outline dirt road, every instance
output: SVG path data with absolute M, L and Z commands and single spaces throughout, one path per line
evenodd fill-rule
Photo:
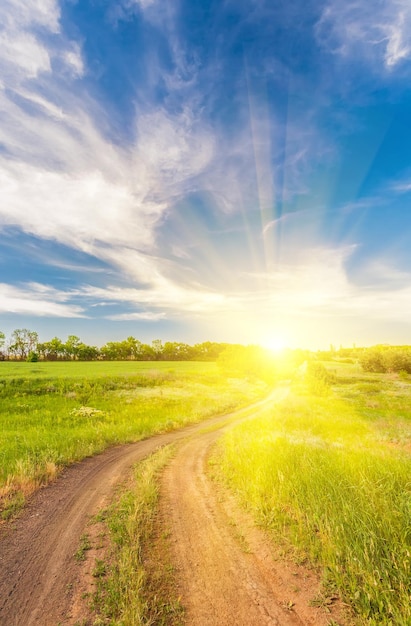
M 315 611 L 317 621 L 311 621 L 311 617 L 299 617 L 291 605 L 283 606 L 288 594 L 278 587 L 286 583 L 273 577 L 272 559 L 263 545 L 260 538 L 252 545 L 251 535 L 246 540 L 250 542 L 251 554 L 246 554 L 230 531 L 233 524 L 220 504 L 204 470 L 207 450 L 222 430 L 203 431 L 207 428 L 223 426 L 246 416 L 243 410 L 229 416 L 215 418 L 179 431 L 153 437 L 135 444 L 113 448 L 96 457 L 90 458 L 65 470 L 58 480 L 35 495 L 24 512 L 13 524 L 3 527 L 0 532 L 0 626 L 54 626 L 71 623 L 71 610 L 79 569 L 73 557 L 90 518 L 109 502 L 117 485 L 124 480 L 133 464 L 150 454 L 160 446 L 183 439 L 183 445 L 164 476 L 162 510 L 166 510 L 171 529 L 182 593 L 183 604 L 187 607 L 188 624 L 220 626 L 274 624 L 289 626 L 297 624 L 326 624 Z M 273 397 L 255 405 L 255 415 L 263 403 L 273 402 Z
M 241 509 L 227 490 L 210 478 L 208 455 L 216 440 L 228 426 L 217 431 L 200 434 L 184 442 L 164 474 L 162 482 L 161 513 L 164 529 L 171 538 L 171 555 L 176 569 L 181 602 L 185 609 L 187 626 L 288 626 L 305 625 L 322 626 L 330 623 L 329 606 L 312 606 L 314 599 L 321 597 L 318 577 L 312 570 L 284 559 L 279 548 L 275 550 L 265 534 L 257 529 L 249 515 Z M 287 390 L 282 388 L 272 395 L 270 401 L 274 402 L 284 397 Z M 335 618 L 338 607 L 333 607 Z

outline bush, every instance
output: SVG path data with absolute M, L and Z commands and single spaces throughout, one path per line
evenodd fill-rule
M 399 347 L 395 348 L 387 347 L 374 347 L 365 351 L 360 359 L 360 363 L 364 371 L 377 373 L 396 372 L 404 371 L 403 372 L 411 373 L 411 349 L 408 347 Z
M 335 376 L 326 369 L 321 363 L 315 362 L 309 362 L 307 368 L 305 376 L 305 380 L 308 386 L 310 393 L 321 396 L 329 394 L 330 386 L 335 380 Z
M 382 373 L 386 371 L 386 367 L 384 363 L 382 350 L 378 348 L 372 348 L 365 351 L 362 355 L 360 359 L 360 363 L 364 371 L 378 373 Z

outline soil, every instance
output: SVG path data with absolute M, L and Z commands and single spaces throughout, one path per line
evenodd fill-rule
M 344 608 L 336 597 L 326 597 L 322 594 L 319 573 L 305 565 L 300 565 L 284 555 L 284 551 L 270 540 L 265 532 L 257 528 L 251 517 L 225 488 L 214 479 L 208 461 L 215 442 L 227 426 L 217 431 L 201 434 L 183 442 L 174 458 L 164 473 L 162 481 L 160 514 L 166 535 L 170 538 L 171 561 L 176 570 L 177 592 L 185 612 L 185 625 L 190 626 L 293 626 L 300 625 L 325 626 L 331 623 L 344 625 Z M 287 392 L 284 387 L 272 395 L 269 402 L 278 401 Z
M 17 519 L 0 527 L 0 626 L 53 626 L 86 623 L 88 583 L 84 569 L 75 559 L 83 534 L 98 533 L 98 525 L 89 526 L 90 520 L 111 501 L 117 486 L 125 481 L 133 465 L 161 446 L 181 440 L 178 451 L 164 474 L 161 487 L 159 520 L 170 537 L 170 555 L 175 569 L 179 595 L 185 611 L 184 623 L 195 626 L 257 626 L 269 624 L 281 626 L 307 625 L 326 626 L 332 616 L 336 623 L 343 624 L 338 606 L 330 606 L 312 607 L 309 602 L 319 597 L 319 579 L 314 571 L 294 564 L 273 551 L 272 545 L 223 488 L 210 478 L 206 465 L 209 451 L 223 429 L 239 419 L 251 419 L 244 410 L 129 445 L 115 447 L 66 469 L 55 482 L 37 492 Z M 255 405 L 255 416 L 262 404 L 275 401 L 281 391 L 277 391 L 277 395 Z

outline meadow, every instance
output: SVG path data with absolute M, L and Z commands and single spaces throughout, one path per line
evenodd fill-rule
M 407 374 L 366 374 L 358 366 L 333 362 L 319 368 L 298 377 L 292 383 L 289 396 L 274 409 L 249 422 L 242 423 L 225 435 L 220 444 L 214 461 L 220 468 L 221 476 L 253 513 L 257 520 L 292 559 L 318 567 L 323 579 L 323 593 L 312 602 L 326 607 L 336 595 L 350 606 L 355 624 L 405 626 L 411 624 L 411 379 Z
M 101 451 L 111 445 L 131 442 L 224 412 L 247 403 L 263 394 L 266 388 L 262 383 L 251 383 L 222 377 L 215 363 L 195 362 L 42 362 L 35 363 L 16 362 L 0 362 L 0 508 L 3 518 L 7 517 L 22 505 L 26 496 L 41 485 L 54 478 L 64 466 Z

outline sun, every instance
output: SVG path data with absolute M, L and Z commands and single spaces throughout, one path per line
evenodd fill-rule
M 271 335 L 265 338 L 260 342 L 263 347 L 273 352 L 278 353 L 284 351 L 287 347 L 287 339 L 282 335 L 278 334 L 276 335 Z

